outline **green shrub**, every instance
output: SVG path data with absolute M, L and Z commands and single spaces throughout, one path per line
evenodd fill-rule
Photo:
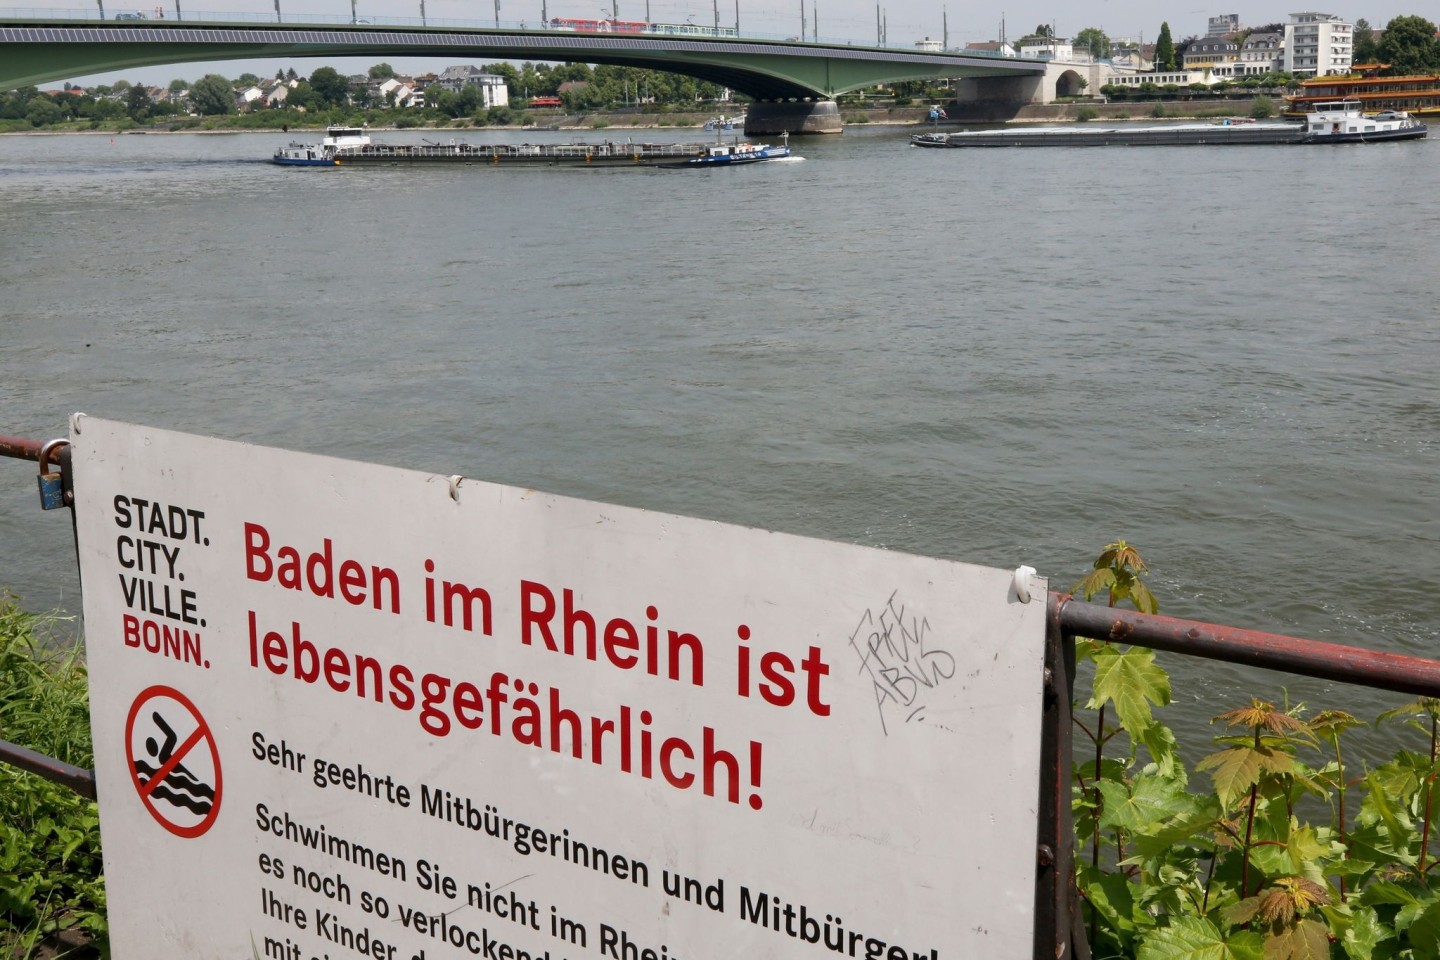
M 1079 637 L 1076 642 L 1076 661 L 1090 664 L 1090 696 L 1078 712 L 1072 801 L 1077 845 L 1076 877 L 1093 957 L 1327 960 L 1435 957 L 1440 944 L 1440 891 L 1433 882 L 1435 820 L 1440 817 L 1436 772 L 1440 767 L 1440 700 L 1424 698 L 1386 712 L 1376 720 L 1410 727 L 1416 749 L 1400 749 L 1391 761 L 1370 768 L 1347 762 L 1342 740 L 1347 731 L 1367 725 L 1344 711 L 1275 704 L 1255 698 L 1214 718 L 1225 730 L 1214 738 L 1217 749 L 1193 766 L 1209 774 L 1209 789 L 1199 788 L 1181 762 L 1174 734 L 1155 715 L 1172 700 L 1170 678 L 1150 650 Z M 1122 541 L 1108 545 L 1075 591 L 1088 600 L 1100 593 L 1112 607 L 1127 603 L 1150 614 L 1159 606 L 1141 578 L 1147 567 L 1135 549 Z
M 1156 103 L 1150 111 L 1150 116 L 1153 118 L 1162 118 L 1167 117 L 1169 113 L 1163 103 Z
M 108 932 L 96 805 L 58 784 L 0 763 L 0 956 L 28 956 L 41 944 L 63 931 L 81 931 L 103 951 Z M 93 767 L 86 680 L 78 643 L 63 643 L 54 632 L 56 619 L 23 613 L 10 596 L 0 594 L 0 728 L 5 739 L 77 766 Z
M 1252 103 L 1249 115 L 1253 118 L 1258 119 L 1266 119 L 1275 116 L 1275 108 L 1273 100 L 1269 96 L 1260 95 L 1255 97 Z
M 1099 117 L 1099 113 L 1094 107 L 1088 106 L 1082 106 L 1077 110 L 1075 118 L 1076 122 L 1086 122 L 1094 120 Z

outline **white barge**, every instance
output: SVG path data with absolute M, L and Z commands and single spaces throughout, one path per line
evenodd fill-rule
M 1404 112 L 1389 112 L 1371 115 L 1363 113 L 1359 101 L 1349 100 L 1318 104 L 1299 124 L 1284 122 L 1218 122 L 1131 126 L 1102 126 L 1089 123 L 1066 127 L 975 131 L 911 136 L 913 146 L 937 148 L 1035 146 L 1231 145 L 1350 143 L 1418 139 L 1427 136 L 1427 127 Z

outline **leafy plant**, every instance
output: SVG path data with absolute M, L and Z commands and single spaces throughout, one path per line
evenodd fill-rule
M 64 787 L 0 763 L 0 954 L 26 958 L 62 931 L 82 931 L 94 950 L 104 951 L 107 929 L 96 805 Z M 0 737 L 78 766 L 93 766 L 85 672 L 76 646 L 65 646 L 52 631 L 58 620 L 22 612 L 11 597 L 0 594 Z
M 1076 765 L 1072 797 L 1079 861 L 1075 880 L 1085 904 L 1093 956 L 1162 960 L 1320 960 L 1337 956 L 1355 960 L 1435 960 L 1440 957 L 1440 891 L 1432 892 L 1434 822 L 1440 806 L 1440 700 L 1422 699 L 1387 712 L 1376 722 L 1398 721 L 1422 736 L 1423 750 L 1399 750 L 1393 759 L 1354 779 L 1345 762 L 1344 737 L 1363 723 L 1342 710 L 1308 711 L 1304 704 L 1284 707 L 1256 698 L 1215 718 L 1225 729 L 1214 738 L 1217 749 L 1194 765 L 1209 776 L 1208 789 L 1192 785 L 1169 731 L 1155 715 L 1170 699 L 1169 677 L 1150 651 L 1079 638 L 1076 659 L 1094 664 L 1091 694 L 1076 715 L 1076 725 L 1096 750 Z M 1142 581 L 1147 568 L 1136 548 L 1120 541 L 1107 545 L 1075 592 L 1154 613 L 1156 600 Z M 1106 748 L 1123 733 L 1129 748 L 1120 756 L 1107 755 Z M 1363 795 L 1357 811 L 1349 799 L 1354 787 Z M 1106 714 L 1113 703 L 1116 728 L 1107 725 Z

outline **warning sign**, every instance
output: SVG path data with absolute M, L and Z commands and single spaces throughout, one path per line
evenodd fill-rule
M 282 960 L 585 960 L 680 960 L 725 955 L 802 960 L 960 960 L 1032 955 L 1045 603 L 1021 601 L 1004 571 L 552 496 L 529 490 L 238 444 L 85 417 L 72 424 L 75 501 L 113 955 L 119 960 L 201 960 L 253 956 Z
M 167 686 L 158 685 L 141 692 L 132 705 L 126 723 L 127 756 L 136 790 L 144 806 L 161 826 L 175 835 L 188 838 L 200 836 L 213 824 L 219 811 L 222 792 L 220 757 L 213 736 L 200 713 L 184 695 Z

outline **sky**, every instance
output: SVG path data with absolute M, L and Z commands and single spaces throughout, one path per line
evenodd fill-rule
M 800 33 L 800 7 L 804 3 L 808 38 L 818 16 L 820 38 L 876 43 L 877 5 L 891 46 L 907 46 L 924 38 L 948 38 L 951 47 L 962 47 L 966 42 L 998 39 L 1002 28 L 1011 41 L 1033 31 L 1041 23 L 1052 23 L 1059 36 L 1068 37 L 1086 27 L 1098 27 L 1112 37 L 1136 37 L 1152 43 L 1165 20 L 1176 39 L 1205 34 L 1209 16 L 1237 13 L 1243 26 L 1285 21 L 1295 11 L 1320 11 L 1381 27 L 1394 16 L 1415 14 L 1434 18 L 1418 3 L 1396 9 L 1390 0 L 1357 0 L 1345 6 L 1312 6 L 1274 1 L 1209 8 L 1194 6 L 1195 0 L 1177 0 L 1173 7 L 1144 0 L 1070 0 L 1062 4 L 1032 0 L 965 0 L 821 0 L 737 0 L 741 33 L 782 37 Z M 539 23 L 543 9 L 550 17 L 607 18 L 617 6 L 620 19 L 646 20 L 647 2 L 650 21 L 713 23 L 717 12 L 722 26 L 736 23 L 736 0 L 425 0 L 428 20 L 494 24 L 497 1 L 501 26 Z M 344 73 L 362 73 L 382 59 L 403 74 L 437 70 L 462 61 L 371 57 L 359 60 L 297 58 L 170 65 L 88 77 L 65 78 L 77 84 L 110 83 L 119 78 L 164 87 L 173 79 L 193 80 L 205 74 L 273 76 L 277 69 L 295 69 L 302 77 L 327 64 Z M 351 0 L 279 0 L 286 20 L 349 21 Z M 273 0 L 181 0 L 185 14 L 240 12 L 246 20 L 274 14 Z M 419 18 L 419 0 L 354 0 L 357 15 L 381 25 L 393 18 Z M 105 0 L 107 17 L 121 11 L 152 10 L 156 0 Z M 75 17 L 85 0 L 64 0 L 47 5 Z M 172 20 L 175 0 L 162 0 Z M 28 14 L 48 7 L 36 5 L 25 8 Z

